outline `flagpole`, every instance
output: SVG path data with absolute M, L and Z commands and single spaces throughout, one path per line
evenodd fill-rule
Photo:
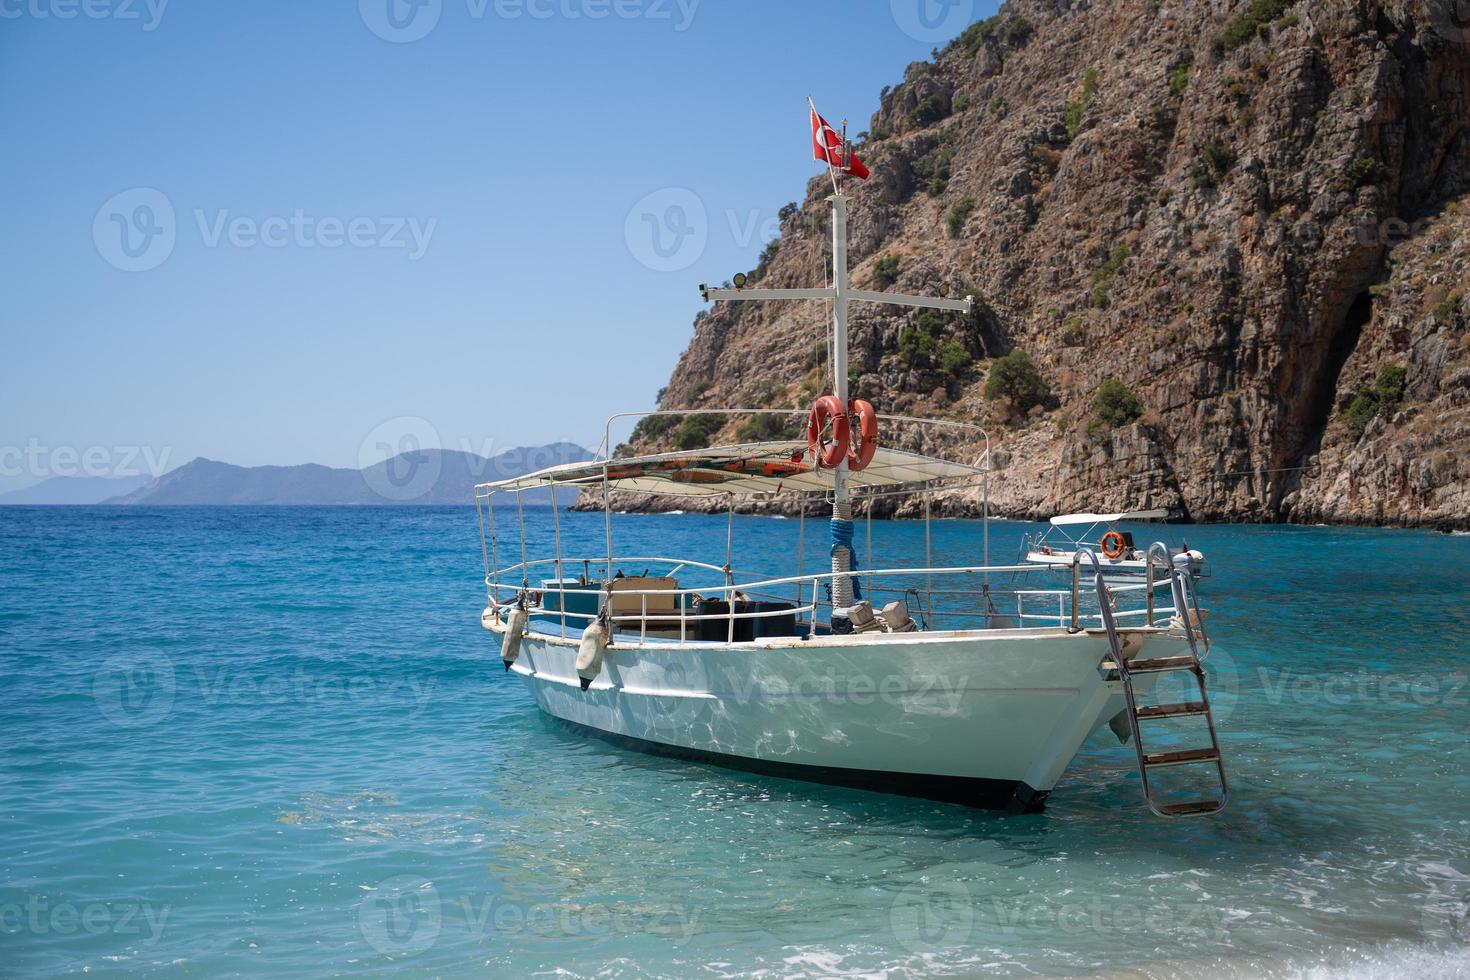
M 855 171 L 860 178 L 866 176 L 866 170 L 852 153 L 844 132 L 839 149 L 831 146 L 825 134 L 831 131 L 817 112 L 810 95 L 807 99 L 813 125 L 814 149 L 827 164 L 833 185 L 832 206 L 832 285 L 828 288 L 796 288 L 698 287 L 705 301 L 812 300 L 832 300 L 832 355 L 833 393 L 846 413 L 849 399 L 848 366 L 848 303 L 858 301 L 965 312 L 972 310 L 972 299 L 933 298 L 850 288 L 848 274 L 846 197 L 841 193 L 840 174 Z M 849 609 L 862 598 L 859 581 L 850 574 L 854 569 L 852 505 L 846 452 L 832 471 L 831 565 L 832 569 L 832 632 L 847 633 L 852 631 Z M 839 169 L 833 161 L 833 152 L 840 152 L 844 166 Z M 819 460 L 812 460 L 813 469 L 822 468 Z
M 830 157 L 830 153 L 825 155 L 831 181 L 832 180 L 834 195 L 840 194 L 839 183 L 839 173 L 831 161 Z M 809 109 L 813 116 L 821 118 L 815 107 L 814 102 L 810 95 L 807 98 Z M 824 138 L 823 142 L 824 146 L 826 142 Z

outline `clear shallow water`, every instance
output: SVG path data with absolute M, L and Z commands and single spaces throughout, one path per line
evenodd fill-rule
M 1181 528 L 1215 568 L 1204 592 L 1217 645 L 1211 666 L 1234 793 L 1231 810 L 1215 820 L 1166 823 L 1144 815 L 1129 749 L 1104 732 L 1087 746 L 1039 816 L 1005 817 L 939 804 L 773 780 L 636 754 L 566 733 L 540 716 L 478 625 L 480 554 L 471 509 L 1 509 L 0 521 L 0 974 L 412 974 L 592 977 L 768 975 L 1467 976 L 1470 961 L 1470 539 L 1423 532 L 1251 526 Z M 627 517 L 617 533 L 620 552 L 720 554 L 723 518 Z M 784 567 L 796 522 L 738 517 L 737 565 Z M 923 554 L 920 525 L 875 523 L 879 558 Z M 976 524 L 937 522 L 936 557 L 971 562 Z M 565 515 L 567 550 L 601 548 L 601 516 Z M 1028 524 L 995 523 L 993 556 L 1008 561 Z M 549 513 L 537 513 L 534 536 L 550 541 Z

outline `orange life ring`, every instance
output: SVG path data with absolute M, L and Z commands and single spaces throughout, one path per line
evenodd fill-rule
M 1100 542 L 1103 554 L 1109 559 L 1115 560 L 1122 557 L 1126 550 L 1126 541 L 1121 533 L 1114 530 L 1104 534 Z
M 849 446 L 848 457 L 848 470 L 855 472 L 865 469 L 873 459 L 878 445 L 877 438 L 878 430 L 877 415 L 872 405 L 865 400 L 855 399 L 850 404 L 848 415 L 856 417 L 859 439 L 856 447 Z
M 818 398 L 811 409 L 807 434 L 808 447 L 814 467 L 835 469 L 848 452 L 850 440 L 850 433 L 848 415 L 840 400 L 833 395 L 825 395 Z M 833 438 L 824 442 L 823 433 L 830 418 Z

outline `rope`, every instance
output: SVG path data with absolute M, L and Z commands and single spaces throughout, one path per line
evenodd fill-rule
M 834 516 L 830 522 L 831 535 L 833 543 L 830 553 L 834 572 L 850 572 L 859 568 L 853 544 L 854 532 L 854 523 L 851 519 Z M 859 579 L 848 577 L 838 577 L 833 580 L 835 590 L 833 604 L 840 608 L 849 607 L 853 601 L 862 599 Z

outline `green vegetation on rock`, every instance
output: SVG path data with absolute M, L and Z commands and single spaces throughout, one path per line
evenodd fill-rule
M 1035 363 L 1025 351 L 1018 348 L 992 362 L 991 369 L 984 388 L 984 395 L 990 399 L 1006 399 L 1018 409 L 1023 411 L 1043 402 L 1050 392 Z
M 1361 438 L 1369 423 L 1381 415 L 1385 417 L 1391 416 L 1403 399 L 1407 377 L 1406 368 L 1400 365 L 1390 364 L 1381 369 L 1375 382 L 1371 387 L 1359 390 L 1343 412 L 1343 419 L 1354 440 Z

